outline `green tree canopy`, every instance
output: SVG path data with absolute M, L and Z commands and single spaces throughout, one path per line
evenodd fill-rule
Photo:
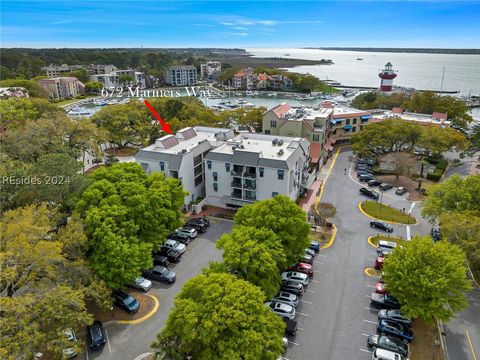
M 181 225 L 182 216 L 181 209 L 186 195 L 179 180 L 171 178 L 165 179 L 163 174 L 159 173 L 147 175 L 137 163 L 119 163 L 106 168 L 100 169 L 91 175 L 93 182 L 84 192 L 77 206 L 85 220 L 91 258 L 92 267 L 101 278 L 105 280 L 110 287 L 118 288 L 133 280 L 144 269 L 151 267 L 152 263 L 151 253 L 153 248 L 157 247 L 165 241 L 168 234 Z
M 417 237 L 403 247 L 398 248 L 390 255 L 386 259 L 384 266 L 385 279 L 390 293 L 397 298 L 402 305 L 402 310 L 407 317 L 415 318 L 420 317 L 426 320 L 439 319 L 443 321 L 448 321 L 456 311 L 464 309 L 467 304 L 464 292 L 470 289 L 470 284 L 466 276 L 465 256 L 461 248 L 444 241 L 432 244 L 432 238 L 428 237 Z
M 90 77 L 89 74 L 86 69 L 82 68 L 80 68 L 64 75 L 65 76 L 71 76 L 76 78 L 80 81 L 84 83 L 88 82 Z
M 29 96 L 31 97 L 48 99 L 48 94 L 46 90 L 36 82 L 32 80 L 18 79 L 9 79 L 0 81 L 0 87 L 22 87 L 28 90 Z
M 230 234 L 224 234 L 217 243 L 217 248 L 224 250 L 223 257 L 225 267 L 231 271 L 238 272 L 240 277 L 261 288 L 267 297 L 270 298 L 275 295 L 278 290 L 281 281 L 280 272 L 287 265 L 284 250 L 280 239 L 273 231 L 263 228 L 258 229 L 254 227 L 239 226 L 235 226 Z
M 29 121 L 37 121 L 43 119 L 65 115 L 65 111 L 56 105 L 51 103 L 47 100 L 38 98 L 12 98 L 0 101 L 0 112 L 1 116 L 0 121 L 0 126 L 6 127 L 8 130 L 22 128 Z
M 431 188 L 429 191 L 422 210 L 422 215 L 434 219 L 443 213 L 468 212 L 480 217 L 480 175 L 473 175 L 461 178 L 459 175 L 454 175 L 443 182 Z
M 120 74 L 118 80 L 120 84 L 125 84 L 130 83 L 134 81 L 134 79 L 131 75 L 127 74 Z
M 213 273 L 208 275 L 201 274 L 191 279 L 186 283 L 177 297 L 174 306 L 169 315 L 165 328 L 157 335 L 157 339 L 152 345 L 157 355 L 164 354 L 172 360 L 183 359 L 187 356 L 200 360 L 215 360 L 219 359 L 232 360 L 247 360 L 268 359 L 275 360 L 283 353 L 282 342 L 285 326 L 281 318 L 270 311 L 263 303 L 265 297 L 260 289 L 244 280 L 238 279 L 232 275 L 223 273 Z
M 235 215 L 234 220 L 236 225 L 268 229 L 272 231 L 281 239 L 286 258 L 288 264 L 296 262 L 308 246 L 310 242 L 309 238 L 310 226 L 306 218 L 305 212 L 294 202 L 286 196 L 278 195 L 271 199 L 259 201 L 239 209 Z
M 267 110 L 265 107 L 257 107 L 255 108 L 241 108 L 232 110 L 228 110 L 220 112 L 218 116 L 220 121 L 223 127 L 232 127 L 235 125 L 242 125 L 247 127 L 248 129 L 252 129 L 256 132 L 262 132 L 263 113 Z
M 103 84 L 103 83 L 96 81 L 90 81 L 85 83 L 85 90 L 87 94 L 99 94 L 104 85 Z

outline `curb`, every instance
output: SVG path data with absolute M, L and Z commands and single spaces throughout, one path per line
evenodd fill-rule
M 448 352 L 446 346 L 446 345 L 443 334 L 444 333 L 443 328 L 443 323 L 439 320 L 437 318 L 437 326 L 440 343 L 442 349 L 443 357 L 446 360 L 448 360 Z
M 365 216 L 371 219 L 378 220 L 391 224 L 404 225 L 408 226 L 413 225 L 418 225 L 418 221 L 415 217 L 415 223 L 408 223 L 410 224 L 405 223 L 401 223 L 392 221 L 388 221 L 383 219 L 377 218 L 373 216 L 370 215 L 363 210 L 361 206 L 363 203 L 364 202 L 361 202 L 358 204 L 358 208 L 361 213 Z
M 326 249 L 332 246 L 336 237 L 337 230 L 337 226 L 336 228 L 335 224 L 332 224 L 333 230 L 331 237 L 330 235 L 330 240 L 324 245 L 320 247 L 322 249 Z
M 156 313 L 160 305 L 160 303 L 156 296 L 150 295 L 145 295 L 147 296 L 153 299 L 154 299 L 155 303 L 154 307 L 149 313 L 138 319 L 132 320 L 117 320 L 116 323 L 118 324 L 127 325 L 125 324 L 132 325 L 138 324 L 142 322 L 143 322 L 148 319 Z

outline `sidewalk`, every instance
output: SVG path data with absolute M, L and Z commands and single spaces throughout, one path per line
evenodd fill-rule
M 221 218 L 226 219 L 233 219 L 234 213 L 235 215 L 235 210 L 230 209 L 226 209 L 218 207 L 210 206 L 206 206 L 208 207 L 204 210 L 203 210 L 198 214 L 194 214 L 190 211 L 184 215 L 188 216 L 186 217 L 197 218 L 207 217 L 209 216 Z
M 316 180 L 308 190 L 306 194 L 306 197 L 301 198 L 300 202 L 299 200 L 299 205 L 304 211 L 308 213 L 308 212 L 315 201 L 315 200 L 320 188 L 323 181 L 321 180 Z

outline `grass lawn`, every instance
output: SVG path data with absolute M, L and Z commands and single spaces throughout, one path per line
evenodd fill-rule
M 362 209 L 369 215 L 378 219 L 388 221 L 400 223 L 405 224 L 411 224 L 416 223 L 416 219 L 413 217 L 399 210 L 386 205 L 382 204 L 378 202 L 370 201 L 366 201 L 361 204 Z
M 410 344 L 410 360 L 444 360 L 442 350 L 439 341 L 439 336 L 436 322 L 428 323 L 421 319 L 416 319 L 412 330 L 414 332 L 416 340 Z
M 138 151 L 138 149 L 133 147 L 125 147 L 123 148 L 110 148 L 105 150 L 105 153 L 109 154 L 113 154 L 117 157 L 124 157 L 131 156 L 135 155 Z

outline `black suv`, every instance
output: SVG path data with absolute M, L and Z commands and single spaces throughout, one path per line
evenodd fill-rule
M 163 255 L 153 255 L 153 263 L 154 265 L 158 265 L 162 266 L 167 267 L 171 264 L 170 263 L 167 257 Z
M 375 228 L 391 233 L 393 232 L 393 227 L 390 225 L 386 223 L 379 221 L 371 221 L 370 223 L 370 227 Z
M 155 252 L 154 255 L 161 255 L 166 256 L 169 261 L 172 262 L 178 263 L 180 261 L 182 254 L 181 254 L 177 251 L 173 249 L 171 249 L 167 247 L 161 246 L 159 250 L 160 251 Z
M 377 199 L 379 198 L 379 194 L 373 190 L 368 189 L 368 188 L 363 187 L 359 189 L 360 194 L 361 194 L 373 199 Z
M 207 229 L 208 225 L 204 222 L 198 219 L 190 219 L 185 225 L 186 227 L 190 227 L 195 229 L 199 232 L 204 233 Z
M 112 295 L 115 300 L 115 304 L 123 309 L 127 312 L 130 313 L 134 313 L 138 311 L 140 306 L 140 305 L 139 301 L 125 291 L 116 289 L 118 290 L 113 291 Z
M 103 330 L 102 324 L 100 321 L 96 320 L 92 325 L 87 327 L 87 337 L 89 341 L 89 346 L 91 350 L 99 350 L 103 348 L 106 342 L 106 339 Z
M 375 187 L 381 185 L 381 182 L 376 179 L 371 179 L 373 180 L 370 180 L 367 182 L 369 186 Z

